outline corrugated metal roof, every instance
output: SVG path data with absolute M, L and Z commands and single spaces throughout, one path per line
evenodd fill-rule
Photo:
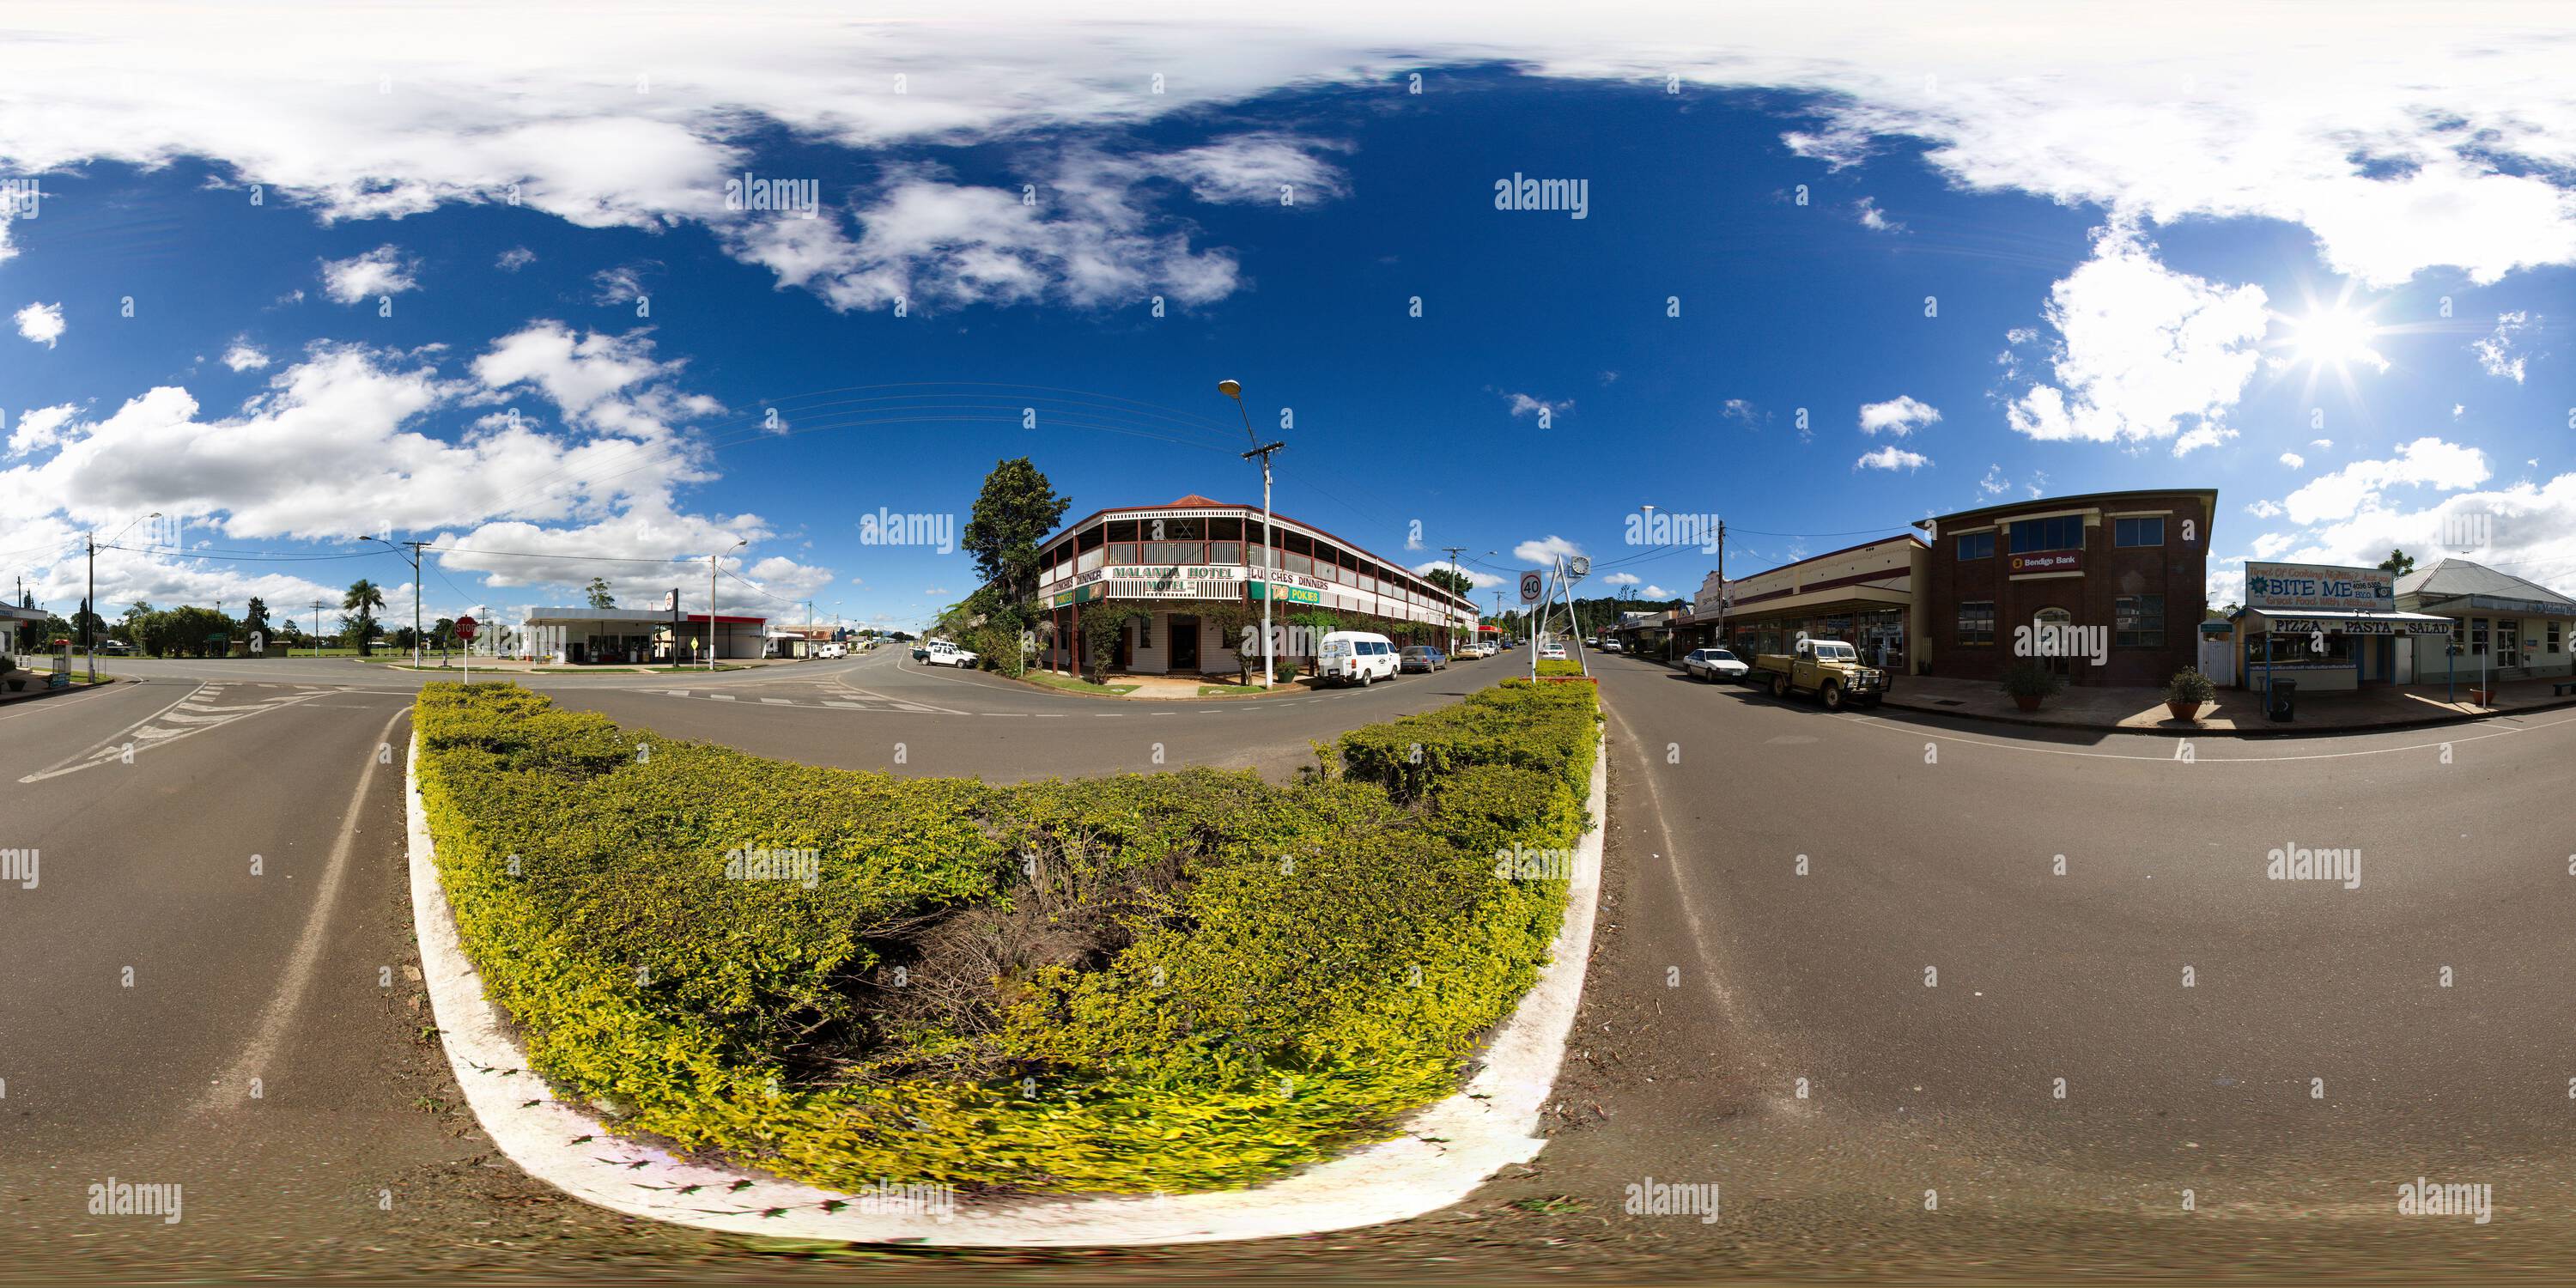
M 2418 595 L 2436 600 L 2480 595 L 2529 600 L 2566 605 L 2576 610 L 2576 600 L 2539 584 L 2459 558 L 2444 558 L 2431 567 L 2401 576 L 2396 583 L 2397 595 Z

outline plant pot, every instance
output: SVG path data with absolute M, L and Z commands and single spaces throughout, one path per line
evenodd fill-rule
M 2034 713 L 2040 710 L 2043 698 L 2036 695 L 2013 694 L 2013 700 L 2021 712 L 2028 713 Z
M 2497 692 L 2489 689 L 2471 688 L 2469 694 L 2474 704 L 2485 706 L 2492 706 Z
M 2201 703 L 2197 701 L 2168 700 L 2166 705 L 2173 720 L 2189 723 L 2197 723 L 2197 714 Z

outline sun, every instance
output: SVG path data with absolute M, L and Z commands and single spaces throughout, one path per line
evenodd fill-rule
M 2364 362 L 2384 372 L 2390 363 L 2372 347 L 2380 329 L 2364 311 L 2339 303 L 2333 306 L 2315 307 L 2303 317 L 2289 319 L 2288 345 L 2294 364 L 2345 371 Z

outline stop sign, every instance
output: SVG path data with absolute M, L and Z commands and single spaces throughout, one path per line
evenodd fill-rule
M 458 618 L 454 625 L 454 631 L 459 639 L 470 641 L 475 638 L 479 625 L 471 615 Z

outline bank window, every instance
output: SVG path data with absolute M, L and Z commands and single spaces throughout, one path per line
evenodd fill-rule
M 2115 596 L 2114 607 L 2115 626 L 2114 645 L 2121 647 L 2162 647 L 2164 640 L 2164 596 L 2160 595 Z
M 1989 558 L 1995 554 L 1995 532 L 1988 531 L 1960 535 L 1957 539 L 1957 559 L 1962 561 Z
M 2164 520 L 2162 516 L 2120 518 L 2115 520 L 2115 547 L 2150 547 L 2164 545 Z
M 2556 620 L 2550 620 L 2546 626 L 2546 651 L 2553 654 L 2560 652 L 2562 639 L 2561 631 L 2562 623 Z
M 2010 549 L 2014 553 L 2077 549 L 2083 545 L 2083 515 L 2065 515 L 2042 519 L 2021 521 L 2011 525 Z
M 2487 653 L 2489 640 L 2489 620 L 2482 618 L 2472 618 L 2471 623 L 2470 651 L 2472 656 L 2482 656 Z
M 1992 645 L 1995 640 L 1995 604 L 1991 601 L 1961 602 L 1958 611 L 1958 642 L 1963 645 Z

